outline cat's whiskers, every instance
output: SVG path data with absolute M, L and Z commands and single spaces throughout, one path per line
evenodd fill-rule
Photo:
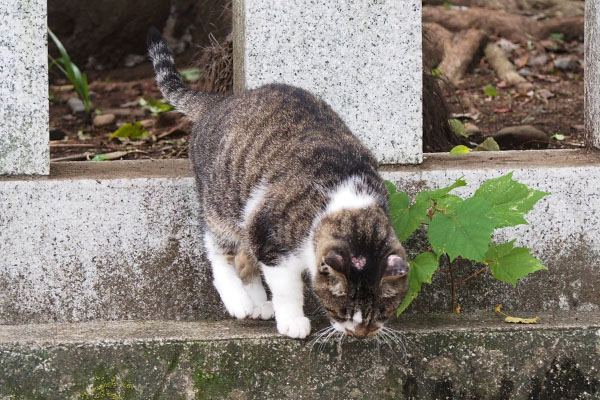
M 326 327 L 315 333 L 315 338 L 311 341 L 311 345 L 309 353 L 310 356 L 315 345 L 315 344 L 320 343 L 323 337 L 328 334 L 333 330 L 336 330 L 331 326 L 327 327 Z
M 394 343 L 403 354 L 405 357 L 407 353 L 406 343 L 405 345 L 406 340 L 403 334 L 400 332 L 391 328 L 386 327 L 382 327 L 380 331 L 392 342 Z

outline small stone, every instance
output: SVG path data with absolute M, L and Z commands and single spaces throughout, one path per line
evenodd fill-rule
M 156 119 L 146 119 L 144 120 L 138 121 L 143 127 L 147 129 L 153 127 L 156 121 L 154 120 Z
M 480 129 L 474 124 L 468 122 L 464 124 L 464 127 L 465 131 L 467 134 L 469 136 L 481 133 Z
M 67 100 L 67 104 L 69 108 L 71 111 L 71 113 L 76 115 L 85 113 L 85 106 L 83 102 L 83 101 L 76 97 L 72 97 Z
M 563 56 L 555 59 L 553 62 L 555 68 L 561 70 L 575 70 L 578 68 L 579 64 L 578 60 L 576 57 L 572 56 Z
M 523 68 L 518 71 L 518 72 L 521 76 L 526 77 L 532 76 L 533 74 L 530 70 L 526 68 Z
M 520 48 L 520 46 L 506 39 L 502 38 L 500 40 L 496 42 L 496 45 L 503 49 L 506 53 L 510 53 L 515 50 L 519 48 Z
M 530 125 L 523 125 L 519 126 L 516 126 L 504 128 L 492 136 L 500 146 L 502 148 L 528 149 L 545 148 L 549 142 L 548 136 L 542 131 Z
M 547 100 L 555 96 L 555 94 L 549 90 L 545 88 L 543 88 L 537 91 L 536 92 L 536 93 L 541 99 L 546 100 Z
M 527 64 L 532 67 L 542 66 L 548 62 L 549 58 L 548 54 L 544 53 L 541 54 L 534 57 L 530 58 Z
M 102 127 L 114 124 L 116 117 L 114 114 L 99 114 L 101 115 L 96 115 L 93 119 L 93 125 L 96 127 Z

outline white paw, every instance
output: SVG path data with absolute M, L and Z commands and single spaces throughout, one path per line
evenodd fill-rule
M 294 317 L 285 319 L 277 320 L 277 328 L 279 333 L 287 336 L 293 338 L 298 338 L 302 339 L 308 336 L 310 332 L 310 322 L 308 318 L 304 317 Z
M 258 306 L 254 308 L 251 318 L 254 319 L 270 320 L 274 317 L 274 313 L 273 306 L 271 301 L 266 301 L 262 306 Z
M 254 305 L 251 299 L 247 296 L 241 296 L 234 301 L 230 301 L 227 303 L 225 303 L 226 308 L 230 315 L 238 319 L 244 319 L 248 317 L 253 315 Z

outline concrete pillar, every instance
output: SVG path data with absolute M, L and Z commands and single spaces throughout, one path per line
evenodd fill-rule
M 356 135 L 371 149 L 383 164 L 413 164 L 422 162 L 422 123 L 421 0 L 346 0 L 333 2 L 329 0 L 234 0 L 234 86 L 236 91 L 254 88 L 268 83 L 279 82 L 302 87 L 323 98 L 336 110 Z
M 7 174 L 47 175 L 49 171 L 49 124 L 47 38 L 47 0 L 0 0 L 0 175 Z
M 585 113 L 584 111 L 586 144 L 589 147 L 593 147 L 600 148 L 600 6 L 596 0 L 586 0 L 585 20 Z

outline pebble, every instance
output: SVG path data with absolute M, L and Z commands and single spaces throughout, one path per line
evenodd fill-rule
M 81 114 L 85 113 L 85 106 L 83 102 L 83 101 L 76 97 L 72 97 L 67 100 L 67 104 L 72 114 Z
M 516 147 L 519 149 L 544 148 L 549 142 L 548 136 L 542 131 L 530 125 L 523 125 L 519 126 L 515 126 L 502 129 L 492 136 L 500 146 L 501 148 L 510 147 Z
M 555 59 L 553 62 L 555 68 L 561 70 L 574 70 L 578 68 L 579 63 L 577 58 L 573 56 L 563 56 Z
M 532 76 L 533 74 L 530 70 L 526 68 L 523 68 L 518 71 L 518 72 L 521 76 L 526 77 Z
M 547 63 L 549 58 L 548 54 L 544 53 L 541 54 L 534 57 L 530 58 L 527 64 L 532 67 L 539 66 L 541 66 Z
M 93 119 L 93 125 L 96 127 L 101 127 L 108 126 L 114 124 L 116 117 L 114 114 L 99 114 L 101 115 L 96 115 Z

